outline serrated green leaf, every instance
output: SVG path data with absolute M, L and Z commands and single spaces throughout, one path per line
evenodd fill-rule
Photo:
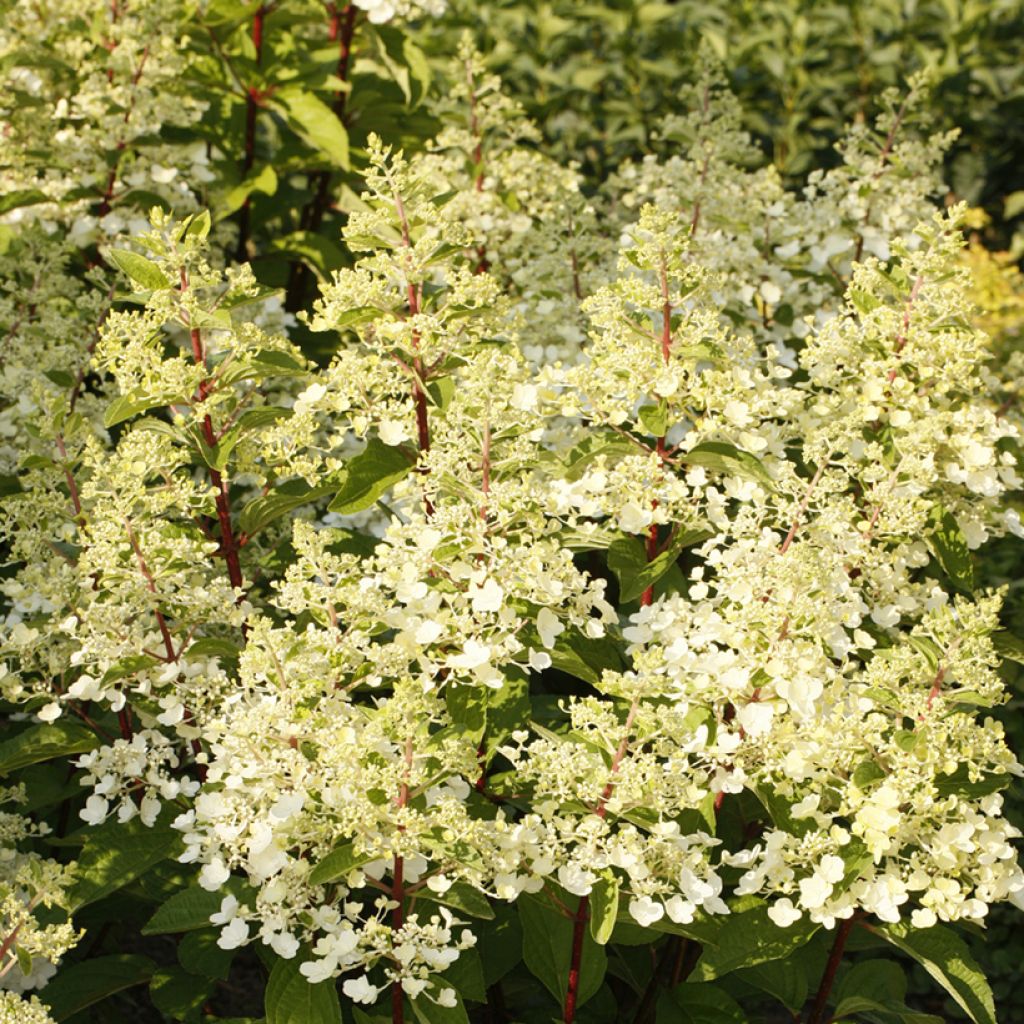
M 212 981 L 205 983 L 181 967 L 162 967 L 156 971 L 150 981 L 149 996 L 156 1008 L 173 1019 L 191 1024 L 199 1021 L 202 1008 L 208 1000 L 213 986 Z
M 149 957 L 136 955 L 112 955 L 93 958 L 62 968 L 40 994 L 41 1000 L 49 1006 L 51 1015 L 58 1024 L 84 1009 L 117 992 L 148 982 L 153 974 L 156 965 Z
M 683 550 L 706 539 L 710 534 L 703 531 L 693 530 L 680 531 L 672 537 L 667 548 L 648 562 L 644 545 L 634 538 L 621 538 L 608 546 L 608 566 L 619 580 L 620 592 L 620 602 L 627 603 L 640 597 L 647 588 L 655 585 L 674 565 Z
M 730 444 L 723 442 L 710 441 L 699 444 L 688 451 L 680 454 L 680 460 L 685 464 L 699 466 L 728 475 L 736 476 L 754 481 L 770 490 L 774 490 L 774 482 L 761 462 L 757 457 Z
M 620 884 L 618 878 L 610 871 L 605 871 L 594 884 L 590 896 L 590 908 L 589 929 L 594 941 L 603 946 L 609 942 L 617 920 Z
M 155 291 L 171 288 L 171 283 L 156 264 L 140 254 L 127 250 L 113 248 L 106 251 L 106 255 L 108 260 L 116 266 L 132 280 L 146 290 Z
M 488 920 L 494 918 L 494 912 L 487 898 L 477 889 L 467 883 L 455 882 L 448 889 L 441 893 L 436 893 L 427 887 L 419 891 L 419 899 L 444 905 L 475 918 Z
M 571 962 L 574 922 L 551 908 L 542 898 L 524 894 L 517 901 L 523 937 L 523 960 L 532 974 L 541 981 L 560 1006 L 564 1005 Z M 604 948 L 593 941 L 588 929 L 584 929 L 577 1007 L 581 1006 L 597 992 L 603 981 L 607 967 L 607 958 Z
M 32 725 L 0 744 L 0 777 L 24 767 L 55 758 L 88 752 L 100 745 L 100 740 L 94 732 L 78 722 L 69 720 L 59 720 L 51 724 Z
M 656 1014 L 656 1024 L 748 1024 L 749 1019 L 743 1010 L 729 994 L 712 984 L 688 982 L 677 986 L 659 998 Z
M 147 391 L 136 390 L 128 394 L 120 396 L 111 402 L 104 413 L 104 426 L 109 428 L 151 409 L 166 406 L 182 400 L 180 396 L 165 392 L 159 393 L 154 393 Z
M 166 807 L 153 827 L 146 827 L 138 816 L 123 824 L 114 817 L 89 830 L 80 856 L 74 882 L 69 894 L 73 908 L 77 909 L 100 900 L 133 881 L 161 861 L 178 855 L 181 845 L 181 834 L 170 828 L 170 822 L 176 815 L 176 809 Z
M 341 1024 L 342 1018 L 337 992 L 333 980 L 328 980 L 312 986 L 301 973 L 300 967 L 304 960 L 300 955 L 290 960 L 279 959 L 271 971 L 266 989 L 264 1003 L 267 1024 Z
M 784 958 L 737 971 L 735 977 L 740 980 L 770 994 L 785 1006 L 796 1013 L 802 1008 L 807 998 L 809 987 L 809 982 L 804 964 L 799 957 Z
M 279 485 L 268 494 L 250 502 L 244 507 L 239 515 L 238 523 L 240 531 L 247 537 L 252 537 L 276 520 L 294 509 L 324 497 L 334 490 L 334 484 L 324 484 L 313 487 L 301 479 L 294 479 Z
M 362 511 L 373 505 L 382 495 L 411 471 L 413 464 L 402 449 L 384 444 L 379 439 L 371 438 L 363 452 L 347 460 L 341 471 L 341 487 L 328 507 L 329 511 L 347 515 Z
M 195 885 L 174 894 L 161 905 L 141 930 L 143 935 L 181 933 L 209 927 L 211 915 L 219 910 L 222 901 L 229 892 L 240 897 L 245 887 L 244 881 L 232 877 L 224 888 L 211 892 Z
M 955 517 L 940 504 L 936 504 L 932 509 L 929 519 L 930 530 L 928 538 L 929 546 L 943 570 L 956 587 L 971 593 L 975 587 L 974 568 L 970 550 Z
M 329 157 L 334 164 L 347 171 L 350 167 L 348 135 L 344 126 L 332 109 L 313 93 L 298 86 L 287 86 L 274 92 L 268 102 L 281 113 L 290 127 L 311 146 Z
M 868 927 L 917 961 L 952 997 L 976 1024 L 996 1024 L 995 1006 L 991 989 L 980 967 L 974 960 L 964 942 L 948 927 L 936 925 L 926 929 L 914 929 L 906 920 L 896 923 L 881 923 Z
M 310 871 L 309 881 L 313 886 L 333 882 L 345 878 L 351 871 L 364 865 L 375 859 L 374 855 L 355 852 L 351 843 L 347 843 L 334 849 Z
M 804 918 L 785 928 L 780 928 L 768 917 L 767 907 L 760 905 L 722 918 L 715 938 L 717 945 L 704 949 L 692 976 L 695 981 L 711 981 L 739 968 L 780 959 L 806 944 L 820 927 Z

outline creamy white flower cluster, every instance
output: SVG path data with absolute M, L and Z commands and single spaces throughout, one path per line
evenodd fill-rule
M 342 338 L 339 355 L 322 370 L 245 311 L 259 292 L 249 270 L 216 270 L 207 220 L 155 217 L 127 271 L 150 282 L 144 304 L 106 317 L 91 359 L 112 393 L 102 421 L 41 397 L 4 535 L 18 571 L 3 580 L 2 693 L 47 723 L 72 714 L 97 733 L 96 748 L 79 759 L 86 821 L 156 822 L 172 804 L 187 866 L 222 903 L 213 918 L 224 950 L 261 941 L 314 982 L 340 977 L 347 998 L 371 1005 L 386 989 L 448 1007 L 458 998 L 441 975 L 475 942 L 471 918 L 489 914 L 488 901 L 540 897 L 574 917 L 600 896 L 617 916 L 649 928 L 714 929 L 740 901 L 762 901 L 779 928 L 804 918 L 829 928 L 861 911 L 885 921 L 981 920 L 995 900 L 1024 901 L 1024 884 L 998 790 L 1022 771 L 986 710 L 1004 699 L 994 644 L 1002 595 L 975 591 L 971 550 L 1019 528 L 1006 497 L 1019 488 L 1018 428 L 985 394 L 990 342 L 976 326 L 960 261 L 960 209 L 912 219 L 928 191 L 919 181 L 885 191 L 903 118 L 894 110 L 882 139 L 861 131 L 844 186 L 819 191 L 837 201 L 858 181 L 879 181 L 872 199 L 841 214 L 816 195 L 797 202 L 765 171 L 747 192 L 749 145 L 713 76 L 698 85 L 695 112 L 667 126 L 685 165 L 635 188 L 635 219 L 579 220 L 559 242 L 533 222 L 517 232 L 503 181 L 544 170 L 486 119 L 504 108 L 468 48 L 462 99 L 478 112 L 426 157 L 405 157 L 373 139 L 365 191 L 344 232 L 356 262 L 327 281 L 308 323 Z M 851 244 L 828 255 L 790 251 L 774 219 L 809 240 L 840 229 Z M 553 324 L 539 306 L 549 291 L 573 355 L 548 366 Z M 577 288 L 580 254 L 618 242 L 620 253 Z M 553 211 L 573 189 L 569 171 L 536 208 Z M 899 152 L 900 167 L 930 167 L 929 148 Z M 575 248 L 576 229 L 595 233 L 592 249 Z M 823 210 L 813 231 L 796 208 Z
M 382 24 L 397 18 L 414 19 L 425 15 L 437 17 L 443 14 L 447 7 L 447 0 L 354 0 L 355 6 L 366 12 L 369 21 L 375 24 Z

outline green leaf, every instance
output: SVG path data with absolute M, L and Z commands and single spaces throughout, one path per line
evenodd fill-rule
M 481 686 L 454 686 L 449 684 L 444 690 L 446 706 L 453 723 L 466 737 L 479 741 L 483 736 L 487 723 L 487 709 L 489 696 Z
M 932 507 L 929 519 L 930 530 L 928 541 L 932 551 L 943 570 L 957 588 L 971 593 L 975 587 L 974 568 L 970 550 L 954 516 L 939 503 Z
M 997 1024 L 992 991 L 981 969 L 971 956 L 966 945 L 954 931 L 940 924 L 927 929 L 914 929 L 906 920 L 894 924 L 882 923 L 868 927 L 871 931 L 882 936 L 893 945 L 916 960 L 952 997 L 976 1024 Z
M 465 914 L 476 918 L 489 920 L 494 918 L 494 912 L 487 898 L 477 889 L 467 883 L 455 882 L 444 893 L 436 893 L 426 887 L 418 892 L 420 899 L 441 904 L 460 911 Z
M 997 653 L 1004 659 L 1012 661 L 1018 664 L 1024 664 L 1024 641 L 1007 630 L 999 630 L 992 634 L 992 642 Z
M 809 985 L 805 966 L 799 957 L 791 957 L 738 970 L 735 977 L 771 995 L 784 1005 L 794 1012 L 800 1011 L 807 998 Z
M 112 401 L 104 413 L 104 426 L 109 428 L 150 409 L 169 405 L 181 400 L 181 396 L 176 395 L 166 392 L 155 393 L 148 391 L 137 389 L 128 394 L 120 396 Z
M 733 913 L 721 919 L 715 939 L 716 946 L 706 946 L 692 976 L 695 981 L 711 981 L 741 967 L 749 967 L 763 962 L 781 959 L 806 944 L 820 927 L 804 918 L 785 928 L 780 928 L 767 916 L 767 906 L 759 905 L 743 911 Z
M 117 992 L 148 982 L 153 974 L 156 965 L 149 957 L 135 955 L 111 955 L 89 959 L 61 969 L 40 994 L 41 1000 L 50 1007 L 51 1015 L 58 1024 L 87 1007 Z
M 301 258 L 313 269 L 322 281 L 327 280 L 331 272 L 344 264 L 345 258 L 344 250 L 332 240 L 311 231 L 296 231 L 280 238 L 273 239 L 270 244 L 270 250 Z
M 307 367 L 300 357 L 279 349 L 262 349 L 257 352 L 251 361 L 252 368 L 258 371 L 260 376 L 301 376 L 307 374 Z
M 523 959 L 530 972 L 542 982 L 560 1006 L 564 1005 L 572 956 L 574 922 L 556 911 L 540 898 L 523 894 L 517 901 L 523 937 Z M 605 950 L 594 941 L 589 932 L 584 930 L 577 1006 L 581 1006 L 597 992 L 603 981 L 607 966 Z
M 113 248 L 108 250 L 105 257 L 130 278 L 144 289 L 150 291 L 156 291 L 170 288 L 172 284 L 155 263 L 140 254 L 127 250 Z
M 342 330 L 376 320 L 383 315 L 383 311 L 374 306 L 361 306 L 349 310 L 336 317 L 331 323 L 335 330 Z
M 19 208 L 51 201 L 44 193 L 36 189 L 23 189 L 9 192 L 4 195 L 0 196 L 0 216 Z
M 594 433 L 574 447 L 565 458 L 566 472 L 566 479 L 571 482 L 579 480 L 587 470 L 591 464 L 601 457 L 613 464 L 626 456 L 633 455 L 642 450 L 638 445 L 616 434 L 608 434 Z
M 496 909 L 495 919 L 473 926 L 479 942 L 475 948 L 479 950 L 485 985 L 489 987 L 499 981 L 522 961 L 522 927 L 517 907 L 499 904 Z
M 688 982 L 677 986 L 660 997 L 657 1005 L 656 1024 L 748 1024 L 748 1016 L 730 995 L 714 985 Z
M 905 971 L 900 965 L 891 960 L 876 958 L 857 962 L 846 971 L 836 989 L 836 997 L 839 1001 L 854 996 L 872 999 L 882 1002 L 896 1001 L 901 1003 L 906 996 L 907 983 Z
M 371 438 L 362 452 L 348 460 L 342 468 L 342 485 L 328 507 L 329 511 L 347 515 L 368 509 L 392 486 L 406 476 L 412 470 L 412 463 L 401 448 L 386 445 L 378 439 Z
M 619 671 L 622 667 L 622 661 L 614 640 L 607 636 L 603 638 L 592 638 L 586 637 L 574 630 L 567 629 L 558 639 L 554 647 L 549 653 L 552 659 L 552 666 L 558 670 L 595 685 L 600 682 L 603 670 Z
M 193 642 L 189 647 L 187 653 L 187 658 L 215 658 L 231 660 L 239 658 L 240 650 L 238 645 L 224 638 L 212 637 L 202 637 Z
M 333 850 L 311 870 L 309 877 L 309 883 L 313 885 L 325 884 L 346 878 L 350 872 L 377 858 L 373 854 L 356 853 L 351 843 L 347 843 Z
M 463 1000 L 485 1003 L 487 999 L 486 985 L 481 957 L 476 948 L 470 948 L 461 951 L 457 960 L 440 976 L 442 981 L 454 988 Z
M 954 772 L 947 774 L 941 774 L 936 778 L 935 789 L 940 798 L 955 795 L 976 798 L 988 795 L 1006 788 L 1012 780 L 1010 775 L 1006 772 L 982 774 L 980 778 L 972 779 L 968 767 L 962 764 L 957 766 Z
M 832 1019 L 837 1022 L 851 1015 L 858 1014 L 880 1014 L 887 1020 L 895 1019 L 903 1024 L 945 1024 L 943 1019 L 930 1014 L 915 1012 L 897 1002 L 884 1003 L 862 996 L 851 996 L 841 1000 L 837 1006 Z
M 346 170 L 350 168 L 348 135 L 344 126 L 332 109 L 313 93 L 295 85 L 276 90 L 269 99 L 270 104 L 281 113 L 290 127 L 311 146 L 328 156 L 336 165 Z
M 774 490 L 774 482 L 757 457 L 728 443 L 710 441 L 701 443 L 688 451 L 680 454 L 680 460 L 686 464 L 700 466 L 729 475 L 750 479 L 770 490 Z
M 667 401 L 663 401 L 655 405 L 649 405 L 641 407 L 638 414 L 641 423 L 647 432 L 659 438 L 665 435 L 669 427 L 668 417 L 669 413 Z
M 624 538 L 608 546 L 608 565 L 620 581 L 620 602 L 627 603 L 640 597 L 647 588 L 655 585 L 674 565 L 683 550 L 708 538 L 711 534 L 698 530 L 680 530 L 672 537 L 668 547 L 648 562 L 643 544 L 633 538 Z
M 230 189 L 218 207 L 218 220 L 223 219 L 241 208 L 249 197 L 255 192 L 259 192 L 268 196 L 272 196 L 276 193 L 278 186 L 278 177 L 272 165 L 267 164 L 252 173 L 237 185 Z
M 0 744 L 0 776 L 4 776 L 18 769 L 55 758 L 91 751 L 100 745 L 100 740 L 94 732 L 75 721 L 61 719 L 51 724 L 31 725 L 12 738 Z
M 282 516 L 296 508 L 324 497 L 335 489 L 333 484 L 324 484 L 313 487 L 301 479 L 293 479 L 277 486 L 268 494 L 249 502 L 241 511 L 238 521 L 239 529 L 248 537 L 252 537 Z
M 72 906 L 77 909 L 100 900 L 138 878 L 159 862 L 177 855 L 181 845 L 180 834 L 170 828 L 169 822 L 178 814 L 176 809 L 166 808 L 153 827 L 146 827 L 138 816 L 126 823 L 121 823 L 114 817 L 87 831 L 85 844 L 79 857 L 75 880 L 70 892 Z
M 1024 210 L 1024 190 L 1018 190 L 1007 195 L 1004 201 L 1004 207 L 1003 216 L 1005 220 L 1010 220 L 1020 215 Z M 1 207 L 0 212 L 4 212 Z
M 290 960 L 278 960 L 271 971 L 265 994 L 266 1024 L 342 1024 L 342 1015 L 334 982 L 330 979 L 312 986 L 300 972 L 300 967 L 304 960 L 300 955 Z
M 149 991 L 150 998 L 157 1009 L 178 1021 L 199 1021 L 203 1007 L 209 998 L 212 987 L 212 981 L 205 985 L 194 975 L 179 967 L 161 967 L 153 976 L 150 982 Z
M 225 950 L 218 945 L 220 930 L 212 927 L 204 929 L 191 931 L 184 935 L 177 945 L 177 952 L 179 963 L 188 973 L 205 978 L 226 980 L 237 950 L 233 949 Z
M 590 897 L 590 917 L 589 921 L 590 933 L 596 943 L 602 946 L 606 945 L 610 939 L 616 923 L 618 910 L 620 884 L 618 878 L 609 870 L 603 873 L 594 884 Z
M 212 221 L 209 209 L 205 209 L 200 212 L 187 218 L 185 224 L 183 236 L 185 238 L 193 237 L 201 240 L 207 238 L 212 225 Z
M 195 885 L 176 893 L 162 904 L 141 930 L 143 935 L 151 935 L 186 932 L 209 927 L 210 916 L 218 911 L 225 896 L 230 893 L 240 897 L 246 885 L 240 878 L 230 878 L 225 888 L 212 892 Z

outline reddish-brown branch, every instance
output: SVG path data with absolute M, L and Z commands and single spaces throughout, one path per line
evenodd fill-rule
M 672 310 L 667 272 L 667 263 L 663 253 L 659 270 L 659 278 L 662 301 L 662 326 L 660 338 L 661 354 L 664 362 L 667 366 L 671 360 L 672 330 L 671 320 Z M 652 562 L 659 552 L 658 533 L 658 523 L 652 523 L 648 529 L 646 540 L 646 553 L 647 561 Z M 642 606 L 649 606 L 653 601 L 653 583 L 642 592 L 640 602 Z M 662 462 L 666 461 L 666 439 L 663 435 L 657 439 L 656 450 Z M 657 507 L 656 501 L 653 508 Z
M 353 40 L 359 9 L 352 3 L 347 3 L 341 10 L 337 4 L 330 4 L 328 8 L 330 15 L 328 34 L 329 40 L 338 43 L 338 60 L 336 74 L 342 85 L 334 94 L 333 110 L 340 120 L 344 120 L 349 90 L 345 87 L 349 78 Z M 323 170 L 314 175 L 311 182 L 314 194 L 301 213 L 299 223 L 300 230 L 318 231 L 330 204 L 330 187 L 332 175 L 330 170 Z M 310 272 L 302 262 L 296 262 L 291 265 L 286 291 L 285 305 L 288 310 L 300 309 Z
M 577 1004 L 582 962 L 582 954 L 584 934 L 589 916 L 589 896 L 584 895 L 580 899 L 574 919 L 574 924 L 570 966 L 563 1016 L 563 1024 L 573 1024 Z M 613 757 L 609 770 L 609 778 L 600 796 L 594 813 L 603 819 L 607 813 L 607 804 L 614 792 L 617 774 L 628 749 L 632 727 L 639 707 L 639 697 L 634 697 L 624 724 L 623 735 Z
M 256 119 L 261 96 L 255 85 L 249 85 L 246 95 L 245 122 L 242 167 L 242 180 L 248 176 L 255 162 Z M 239 234 L 236 257 L 240 263 L 249 257 L 248 249 L 251 230 L 251 199 L 247 195 L 239 212 Z M 254 13 L 251 28 L 251 38 L 256 54 L 257 65 L 262 62 L 264 22 L 267 11 L 267 5 L 261 5 Z
M 938 669 L 931 686 L 927 700 L 927 706 L 930 710 L 935 699 L 941 691 L 947 670 L 947 665 L 942 665 Z
M 115 152 L 117 156 L 109 173 L 107 183 L 97 215 L 101 218 L 110 212 L 116 181 L 120 155 L 127 145 L 127 139 L 122 135 L 115 146 Z M 143 50 L 139 64 L 131 80 L 132 90 L 127 108 L 123 117 L 123 123 L 127 125 L 134 109 L 135 101 L 135 88 L 140 80 L 148 57 L 149 49 L 148 44 Z M 107 75 L 112 79 L 112 69 Z
M 391 899 L 395 903 L 391 915 L 392 939 L 404 926 L 404 902 L 406 895 L 406 889 L 404 883 L 404 859 L 395 855 L 392 876 Z M 406 741 L 404 754 L 405 772 L 395 803 L 400 810 L 408 804 L 410 793 L 409 784 L 413 761 L 413 741 L 410 736 Z M 392 981 L 391 991 L 392 1011 L 392 1024 L 404 1024 L 404 992 L 400 980 Z M 403 826 L 399 825 L 399 832 L 403 831 Z
M 824 1024 L 827 1003 L 843 954 L 848 937 L 855 920 L 852 917 L 843 921 L 838 925 L 836 934 L 815 998 L 807 1024 Z
M 76 481 L 72 473 L 64 440 L 62 435 L 58 433 L 55 438 L 55 442 L 62 461 L 62 467 L 69 490 L 76 518 L 80 520 L 82 516 L 82 507 Z
M 582 961 L 582 954 L 585 931 L 589 917 L 589 899 L 586 895 L 580 898 L 574 921 L 570 966 L 563 1018 L 564 1024 L 573 1024 L 577 1005 Z
M 803 517 L 807 510 L 812 495 L 824 472 L 828 460 L 826 456 L 819 466 L 808 486 L 801 502 L 795 514 L 786 536 L 778 552 L 783 555 L 787 552 L 796 536 Z
M 228 485 L 221 472 L 211 467 L 208 472 L 215 492 L 215 505 L 221 533 L 219 555 L 224 558 L 232 586 L 240 591 L 244 584 L 239 557 L 240 544 L 233 528 Z M 190 324 L 187 313 L 183 313 L 190 328 L 190 339 L 194 361 L 205 368 L 205 352 L 200 329 Z M 212 449 L 216 447 L 217 435 L 210 415 L 206 414 L 203 418 L 201 427 L 205 443 Z M 197 404 L 205 401 L 210 392 L 210 380 L 206 377 L 200 384 L 196 400 Z M 182 267 L 180 273 L 180 289 L 183 296 L 188 291 L 189 283 L 186 269 Z
M 906 113 L 910 97 L 909 94 L 903 101 L 894 119 L 880 152 L 878 165 L 872 175 L 871 180 L 875 181 L 881 176 L 886 167 L 894 145 L 897 134 Z M 859 262 L 863 254 L 864 242 L 863 230 L 869 222 L 871 213 L 870 202 L 865 210 L 857 240 L 854 258 L 854 262 Z
M 159 595 L 154 578 L 148 567 L 134 531 L 129 520 L 125 517 L 124 522 L 130 543 L 135 555 L 139 569 L 148 590 L 154 598 L 154 612 L 164 645 L 168 662 L 173 662 L 176 658 L 174 646 L 170 631 L 159 604 Z

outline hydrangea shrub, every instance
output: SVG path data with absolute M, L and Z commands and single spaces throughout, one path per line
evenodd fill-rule
M 884 96 L 879 120 L 850 129 L 837 164 L 791 191 L 759 156 L 712 58 L 658 130 L 659 152 L 620 168 L 598 191 L 536 147 L 536 132 L 466 38 L 451 65 L 436 136 L 408 152 L 368 133 L 359 191 L 338 189 L 346 265 L 321 275 L 316 298 L 291 316 L 253 252 L 257 186 L 218 208 L 203 194 L 211 147 L 174 148 L 139 171 L 182 190 L 149 209 L 147 224 L 108 222 L 124 171 L 119 163 L 81 196 L 56 172 L 45 192 L 27 141 L 0 263 L 7 284 L 0 691 L 10 723 L 0 751 L 6 809 L 0 819 L 0 1020 L 60 1021 L 124 988 L 146 983 L 157 1011 L 182 1022 L 226 1019 L 216 988 L 235 962 L 266 975 L 261 1012 L 267 1024 L 508 1019 L 531 1013 L 572 1021 L 768 1019 L 770 1003 L 799 1020 L 940 1020 L 908 1008 L 895 950 L 923 965 L 972 1021 L 994 1022 L 993 996 L 961 937 L 1004 900 L 1024 908 L 1024 882 L 1001 792 L 1023 772 L 991 710 L 1006 699 L 999 663 L 1021 651 L 999 623 L 1004 590 L 979 585 L 978 563 L 990 540 L 1020 537 L 1020 420 L 1005 339 L 980 314 L 963 235 L 970 211 L 937 203 L 949 133 L 927 134 L 925 78 Z M 213 3 L 199 12 L 226 67 L 260 56 L 262 5 L 229 29 Z M 143 949 L 91 956 L 89 935 L 127 917 L 148 937 L 177 936 L 177 962 L 161 966 Z M 438 15 L 437 6 L 368 2 L 331 10 L 330 42 L 396 16 Z M 279 173 L 308 178 L 307 204 L 338 182 L 284 153 Z M 265 96 L 236 98 L 243 155 Z M 337 74 L 335 120 L 342 129 L 358 90 Z M 98 63 L 84 78 L 101 94 L 115 80 Z M 162 116 L 141 94 L 120 112 Z M 201 109 L 171 105 L 166 117 L 202 119 Z

